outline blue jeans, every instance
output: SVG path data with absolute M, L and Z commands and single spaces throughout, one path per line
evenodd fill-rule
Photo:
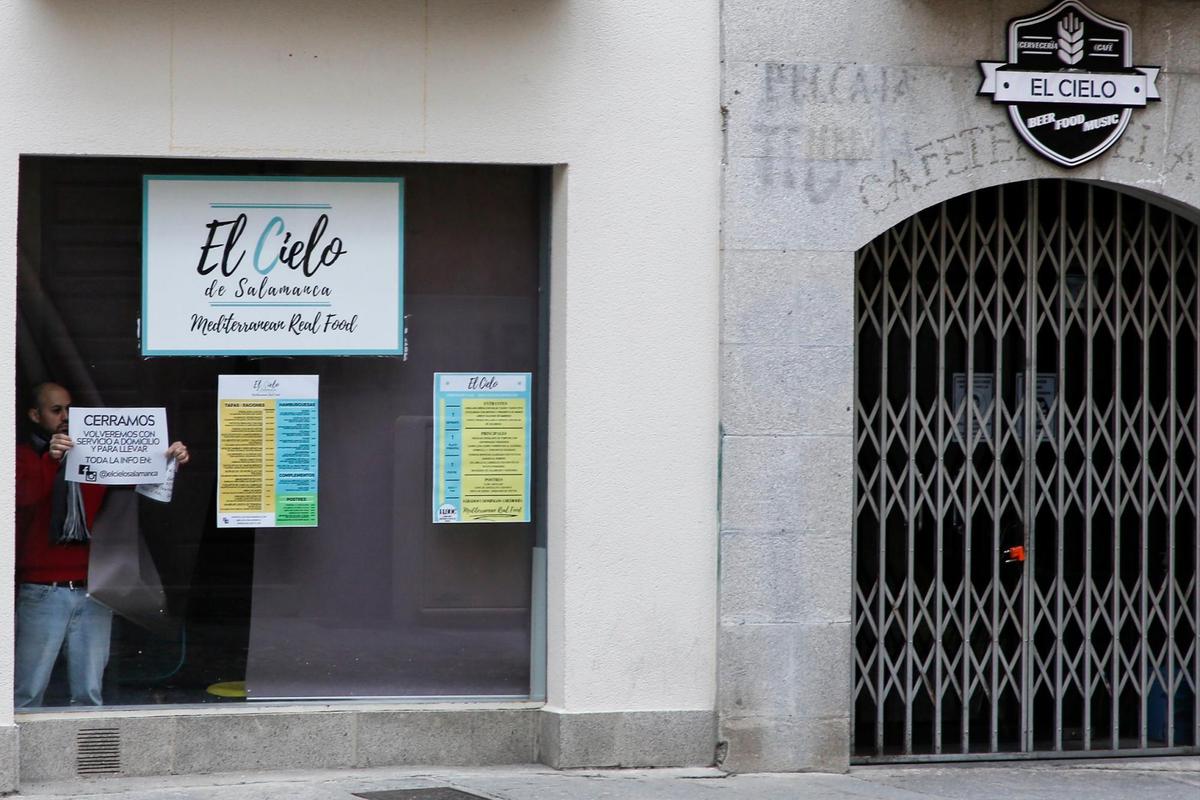
M 82 588 L 23 583 L 18 586 L 14 703 L 16 707 L 41 706 L 59 652 L 65 645 L 71 705 L 102 705 L 102 680 L 109 655 L 112 611 L 92 600 Z

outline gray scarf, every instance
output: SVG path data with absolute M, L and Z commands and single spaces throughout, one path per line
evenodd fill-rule
M 86 544 L 90 539 L 90 532 L 87 527 L 86 512 L 79 483 L 65 481 L 65 470 L 61 462 L 54 478 L 51 500 L 51 517 L 49 529 L 50 545 L 71 545 Z M 49 439 L 40 431 L 35 431 L 32 436 L 33 446 L 40 455 L 49 449 Z

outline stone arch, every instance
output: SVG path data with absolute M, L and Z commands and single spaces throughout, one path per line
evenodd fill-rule
M 955 198 L 993 187 L 1018 184 L 1041 179 L 1057 179 L 1093 184 L 1131 195 L 1189 218 L 1200 218 L 1200 192 L 1193 185 L 1194 177 L 1178 182 L 1157 181 L 1153 182 L 1132 181 L 1119 177 L 1111 177 L 1098 170 L 1090 172 L 1084 169 L 1069 173 L 1037 158 L 1031 163 L 1018 162 L 1022 167 L 976 171 L 964 176 L 962 180 L 937 182 L 921 187 L 904 200 L 891 204 L 879 213 L 861 213 L 854 218 L 856 238 L 852 249 L 856 251 L 879 235 L 923 210 Z M 863 180 L 872 181 L 881 177 L 872 172 Z M 1157 168 L 1156 164 L 1147 161 L 1147 168 Z

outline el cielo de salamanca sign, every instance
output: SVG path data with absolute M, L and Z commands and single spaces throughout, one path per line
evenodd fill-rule
M 1040 155 L 1064 167 L 1075 167 L 1100 155 L 1122 136 L 1134 111 L 1160 99 L 1155 83 L 1160 68 L 1133 65 L 1131 28 L 1126 24 L 1103 17 L 1076 0 L 1065 0 L 1035 15 L 1011 20 L 1008 26 L 1007 62 L 979 62 L 984 78 L 978 94 L 991 96 L 994 103 L 1007 105 L 1010 118 L 1019 135 Z

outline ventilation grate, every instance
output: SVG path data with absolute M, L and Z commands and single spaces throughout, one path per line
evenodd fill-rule
M 367 792 L 352 795 L 367 800 L 487 800 L 484 796 L 446 787 L 428 787 L 422 788 Z
M 119 729 L 114 726 L 104 728 L 86 728 L 78 730 L 76 735 L 77 765 L 77 775 L 82 777 L 121 774 L 121 751 Z

